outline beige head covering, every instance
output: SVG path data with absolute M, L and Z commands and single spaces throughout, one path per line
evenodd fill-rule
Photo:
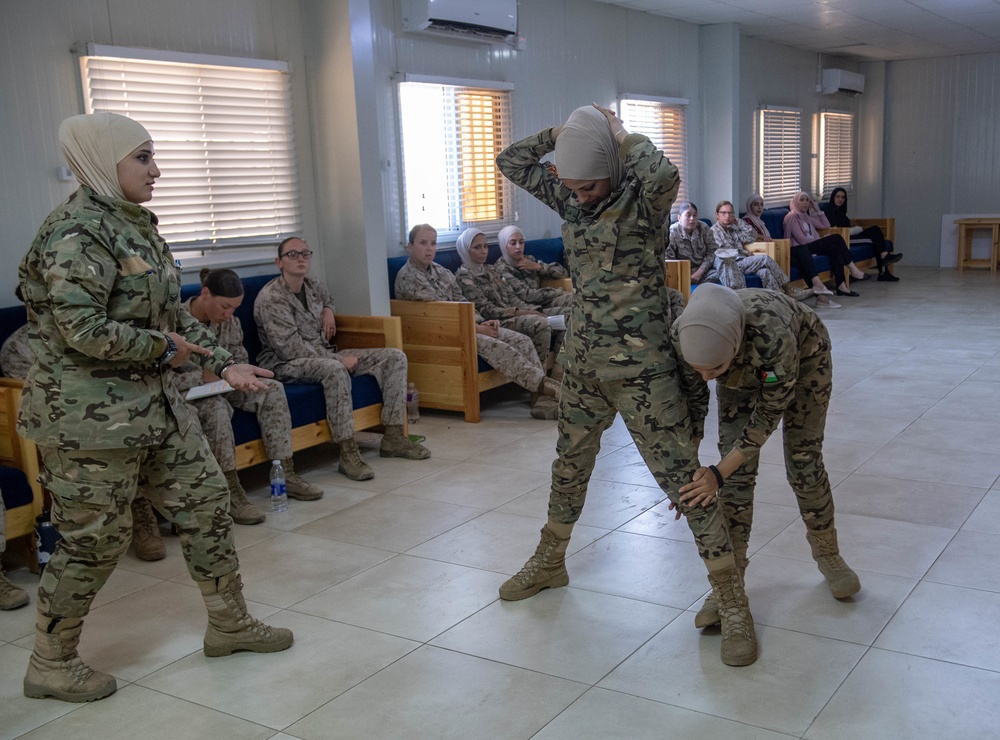
M 471 270 L 476 271 L 484 266 L 474 263 L 469 256 L 469 250 L 476 236 L 483 235 L 483 232 L 478 229 L 472 228 L 468 228 L 462 232 L 456 242 L 456 249 L 461 259 L 463 266 Z
M 763 204 L 763 199 L 759 194 L 753 193 L 746 199 L 746 209 L 744 219 L 751 223 L 754 229 L 760 234 L 766 236 L 769 234 L 766 226 L 762 220 L 751 212 L 751 205 L 759 200 Z
M 510 266 L 515 266 L 515 262 L 508 252 L 508 243 L 514 234 L 523 234 L 522 230 L 517 225 L 508 225 L 499 231 L 498 239 L 502 257 Z
M 125 200 L 117 175 L 117 166 L 126 156 L 151 138 L 147 130 L 138 122 L 115 113 L 96 113 L 73 116 L 63 121 L 59 130 L 59 140 L 64 156 L 79 182 L 89 187 L 99 194 L 121 200 Z
M 555 155 L 559 178 L 574 180 L 595 180 L 610 178 L 613 191 L 617 189 L 625 175 L 624 167 L 618 155 L 619 146 L 612 133 L 607 118 L 593 106 L 583 106 L 572 112 L 555 141 Z
M 738 353 L 742 343 L 745 323 L 745 307 L 736 292 L 728 288 L 712 284 L 702 284 L 693 292 L 688 304 L 676 322 L 682 355 L 687 363 L 698 368 L 716 368 L 732 360 Z

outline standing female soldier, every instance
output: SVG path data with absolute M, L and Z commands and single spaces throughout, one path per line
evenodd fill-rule
M 703 433 L 692 427 L 686 395 L 680 387 L 678 360 L 670 345 L 662 227 L 679 184 L 678 171 L 644 135 L 628 134 L 612 112 L 594 105 L 575 110 L 564 126 L 544 130 L 509 147 L 496 159 L 501 172 L 563 217 L 562 235 L 574 289 L 574 302 L 565 349 L 565 371 L 559 417 L 558 459 L 554 463 L 547 524 L 542 528 L 540 545 L 521 571 L 500 587 L 501 599 L 526 599 L 544 588 L 568 585 L 565 555 L 573 525 L 580 515 L 603 432 L 620 412 L 652 474 L 673 502 L 684 511 L 707 569 L 723 620 L 722 661 L 730 665 L 748 665 L 757 658 L 757 642 L 747 601 L 720 513 L 716 506 L 696 507 L 679 501 L 679 489 L 698 470 L 695 438 Z M 542 156 L 555 150 L 558 179 L 540 161 Z
M 129 544 L 131 525 L 130 503 L 140 487 L 178 531 L 188 570 L 203 594 L 210 618 L 203 645 L 207 656 L 227 655 L 237 650 L 274 652 L 291 646 L 291 631 L 266 626 L 247 614 L 232 535 L 226 483 L 193 415 L 166 379 L 169 369 L 196 355 L 199 363 L 241 390 L 263 389 L 256 376 L 271 374 L 249 365 L 234 363 L 229 353 L 217 347 L 210 332 L 179 306 L 179 271 L 166 244 L 157 233 L 157 218 L 139 204 L 150 200 L 158 171 L 150 134 L 138 123 L 113 113 L 69 117 L 60 127 L 59 137 L 64 155 L 82 187 L 47 217 L 21 264 L 19 275 L 32 329 L 29 336 L 37 359 L 26 380 L 17 431 L 37 443 L 44 463 L 45 486 L 53 493 L 53 520 L 63 537 L 40 579 L 34 649 L 24 681 L 25 696 L 79 702 L 103 698 L 116 690 L 115 678 L 87 667 L 76 653 L 84 616 Z
M 723 458 L 715 469 L 700 469 L 693 483 L 682 488 L 681 501 L 693 506 L 708 502 L 718 493 L 740 572 L 745 572 L 753 509 L 753 497 L 761 447 L 782 420 L 786 474 L 798 503 L 814 559 L 836 598 L 845 598 L 860 591 L 859 579 L 839 555 L 831 487 L 822 460 L 822 445 L 832 385 L 831 343 L 825 326 L 812 310 L 779 293 L 754 289 L 734 291 L 706 284 L 697 290 L 675 325 L 683 358 L 705 381 L 715 378 L 719 411 L 719 450 Z M 695 619 L 699 628 L 718 622 L 718 603 L 709 598 Z

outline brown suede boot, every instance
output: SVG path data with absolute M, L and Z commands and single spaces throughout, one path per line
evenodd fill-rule
M 13 610 L 24 606 L 29 603 L 29 596 L 27 592 L 13 584 L 0 569 L 0 610 Z
M 246 604 L 242 594 L 242 582 L 239 574 L 235 571 L 209 581 L 197 581 L 208 611 L 208 624 L 204 640 L 204 654 L 209 657 L 222 657 L 238 651 L 263 652 L 277 652 L 289 648 L 293 641 L 293 634 L 289 629 L 273 628 L 257 620 L 248 614 Z
M 266 521 L 266 514 L 259 508 L 249 501 L 239 479 L 236 470 L 224 472 L 230 491 L 230 515 L 235 523 L 245 525 L 254 525 Z
M 807 539 L 810 545 L 813 557 L 828 583 L 834 597 L 839 599 L 851 596 L 859 592 L 861 587 L 859 579 L 855 572 L 849 567 L 840 555 L 836 528 L 832 526 L 828 529 L 821 531 L 807 530 Z
M 540 542 L 534 554 L 526 563 L 520 572 L 502 584 L 499 589 L 500 598 L 509 601 L 525 599 L 536 594 L 542 589 L 566 586 L 569 582 L 568 574 L 565 565 L 565 555 L 569 542 L 569 535 L 562 539 L 546 525 L 542 528 Z
M 324 490 L 310 483 L 294 472 L 293 459 L 290 457 L 281 461 L 283 469 L 285 473 L 286 487 L 286 495 L 291 499 L 307 501 L 316 500 L 322 498 L 324 494 Z
M 166 557 L 166 549 L 162 539 L 157 518 L 150 501 L 143 496 L 137 494 L 131 503 L 132 525 L 132 543 L 136 557 L 145 561 L 156 561 Z
M 50 697 L 69 702 L 88 702 L 104 698 L 115 692 L 118 686 L 113 676 L 89 668 L 78 656 L 77 647 L 82 627 L 82 618 L 57 618 L 39 614 L 35 630 L 35 645 L 23 683 L 24 696 L 31 698 L 43 698 Z
M 384 435 L 381 443 L 380 452 L 380 457 L 396 457 L 414 460 L 428 459 L 432 456 L 430 450 L 420 444 L 411 441 L 405 434 L 401 425 L 386 425 Z
M 354 438 L 352 437 L 338 442 L 340 450 L 339 472 L 352 480 L 361 481 L 374 479 L 374 471 L 363 460 Z
M 695 626 L 700 629 L 720 624 L 719 606 L 713 590 L 706 598 L 695 618 Z M 748 565 L 747 550 L 749 545 L 745 542 L 734 540 L 732 542 L 734 559 L 741 578 L 741 583 L 745 583 L 745 573 Z
M 732 556 L 712 561 L 705 561 L 709 571 L 708 578 L 719 607 L 722 634 L 721 657 L 723 663 L 732 666 L 742 666 L 749 665 L 756 661 L 758 654 L 758 645 L 748 601 L 739 571 Z

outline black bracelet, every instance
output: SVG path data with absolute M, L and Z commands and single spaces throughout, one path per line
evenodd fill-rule
M 708 468 L 714 475 L 717 481 L 717 488 L 720 489 L 724 486 L 724 479 L 722 475 L 718 469 L 715 465 L 709 465 Z

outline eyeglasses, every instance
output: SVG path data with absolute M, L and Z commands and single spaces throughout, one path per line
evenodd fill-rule
M 309 259 L 313 255 L 313 251 L 309 250 L 304 250 L 300 251 L 292 250 L 293 251 L 288 251 L 281 255 L 281 257 L 287 257 L 293 259 L 297 259 L 301 257 L 303 259 Z
M 730 210 L 728 211 L 718 211 L 719 216 L 720 215 L 735 215 L 734 211 Z

